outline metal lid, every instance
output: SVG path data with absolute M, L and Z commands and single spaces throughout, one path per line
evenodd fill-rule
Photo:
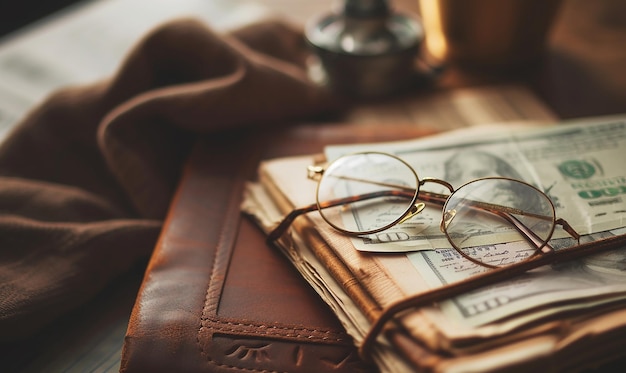
M 340 14 L 330 13 L 316 19 L 307 27 L 306 34 L 307 40 L 320 59 L 330 84 L 360 95 L 368 96 L 385 94 L 395 90 L 393 84 L 399 89 L 407 75 L 413 74 L 412 68 L 418 49 L 424 37 L 423 28 L 415 18 L 399 13 L 391 12 L 386 0 L 346 0 Z M 372 86 L 372 74 L 381 76 L 377 84 L 386 86 L 380 89 Z M 367 87 L 362 87 L 365 78 L 369 82 Z M 393 81 L 384 81 L 392 78 Z

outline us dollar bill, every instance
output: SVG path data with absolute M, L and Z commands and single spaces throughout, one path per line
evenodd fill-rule
M 368 145 L 328 148 L 327 156 L 331 158 L 356 151 L 373 150 L 392 153 L 407 161 L 419 175 L 438 178 L 448 181 L 456 188 L 473 178 L 489 176 L 503 176 L 524 180 L 545 192 L 553 202 L 557 216 L 566 219 L 582 237 L 582 241 L 598 240 L 609 236 L 626 234 L 626 168 L 622 162 L 626 157 L 626 118 L 609 118 L 593 122 L 584 121 L 540 129 L 492 132 L 487 136 L 462 136 L 444 141 L 393 143 L 380 146 Z M 578 307 L 585 302 L 611 301 L 626 298 L 626 249 L 596 255 L 569 263 L 542 268 L 515 279 L 471 292 L 442 303 L 443 310 L 466 325 L 480 326 L 518 314 L 532 310 L 541 310 L 537 316 L 546 314 L 544 305 L 556 303 Z M 439 228 L 442 211 L 428 208 L 411 220 L 380 233 L 354 239 L 353 243 L 358 250 L 377 252 L 405 252 L 409 260 L 433 288 L 463 280 L 490 269 L 470 262 L 453 249 Z M 496 256 L 514 252 L 516 243 L 503 240 L 501 244 L 481 247 L 486 256 Z M 576 244 L 557 228 L 550 245 L 556 249 Z

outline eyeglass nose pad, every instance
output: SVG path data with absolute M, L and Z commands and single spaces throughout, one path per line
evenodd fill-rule
M 440 228 L 441 232 L 445 234 L 447 230 L 447 228 L 456 215 L 457 211 L 453 209 L 454 210 L 449 210 L 444 212 L 440 225 Z
M 321 178 L 325 170 L 326 169 L 322 166 L 309 165 L 307 168 L 307 178 L 312 180 L 319 181 Z
M 401 224 L 418 214 L 424 209 L 426 205 L 423 203 L 418 203 L 413 206 L 407 214 L 407 215 L 402 218 L 397 224 Z

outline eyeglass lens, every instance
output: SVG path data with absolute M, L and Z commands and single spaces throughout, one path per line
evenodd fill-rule
M 445 232 L 451 244 L 459 251 L 473 261 L 496 267 L 510 265 L 529 258 L 545 245 L 550 238 L 554 229 L 554 207 L 546 195 L 528 184 L 514 180 L 498 178 L 477 179 L 462 186 L 449 197 L 444 208 Z
M 329 208 L 319 209 L 322 216 L 327 222 L 338 230 L 350 233 L 363 233 L 384 229 L 393 225 L 412 207 L 418 185 L 418 178 L 412 168 L 401 160 L 381 153 L 365 153 L 345 156 L 332 163 L 325 171 L 323 176 L 318 185 L 317 196 L 320 205 L 327 201 L 344 198 L 356 200 L 351 203 Z M 360 196 L 368 196 L 365 200 Z

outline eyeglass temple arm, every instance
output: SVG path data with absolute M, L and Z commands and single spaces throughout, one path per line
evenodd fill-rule
M 360 201 L 377 198 L 391 196 L 407 198 L 412 199 L 414 195 L 414 191 L 410 192 L 402 190 L 384 190 L 375 192 L 354 196 L 342 198 L 310 205 L 296 209 L 289 213 L 267 236 L 267 241 L 271 243 L 280 238 L 298 216 L 317 210 L 344 205 Z
M 565 220 L 561 218 L 557 218 L 554 223 L 557 224 L 561 226 L 567 233 L 575 239 L 577 240 L 578 244 L 580 244 L 580 239 L 581 237 L 579 233 L 575 231 L 571 225 Z
M 297 217 L 306 213 L 314 211 L 318 209 L 317 204 L 313 204 L 304 207 L 293 210 L 287 215 L 283 219 L 268 235 L 266 239 L 267 242 L 272 243 L 279 239 L 285 232 Z
M 513 215 L 507 212 L 499 211 L 489 211 L 501 217 L 506 220 L 525 238 L 527 242 L 534 246 L 537 250 L 542 249 L 542 252 L 547 253 L 552 251 L 552 248 L 542 239 L 534 232 Z
M 470 206 L 474 206 L 484 211 L 490 212 L 501 217 L 510 223 L 526 238 L 528 242 L 534 245 L 539 249 L 546 245 L 537 235 L 513 215 L 529 216 L 540 219 L 547 220 L 552 220 L 552 217 L 531 213 L 520 209 L 488 203 L 476 201 L 470 201 Z M 554 224 L 560 225 L 568 234 L 579 242 L 580 242 L 580 236 L 566 220 L 559 218 L 554 220 Z M 551 249 L 547 251 L 552 251 Z

